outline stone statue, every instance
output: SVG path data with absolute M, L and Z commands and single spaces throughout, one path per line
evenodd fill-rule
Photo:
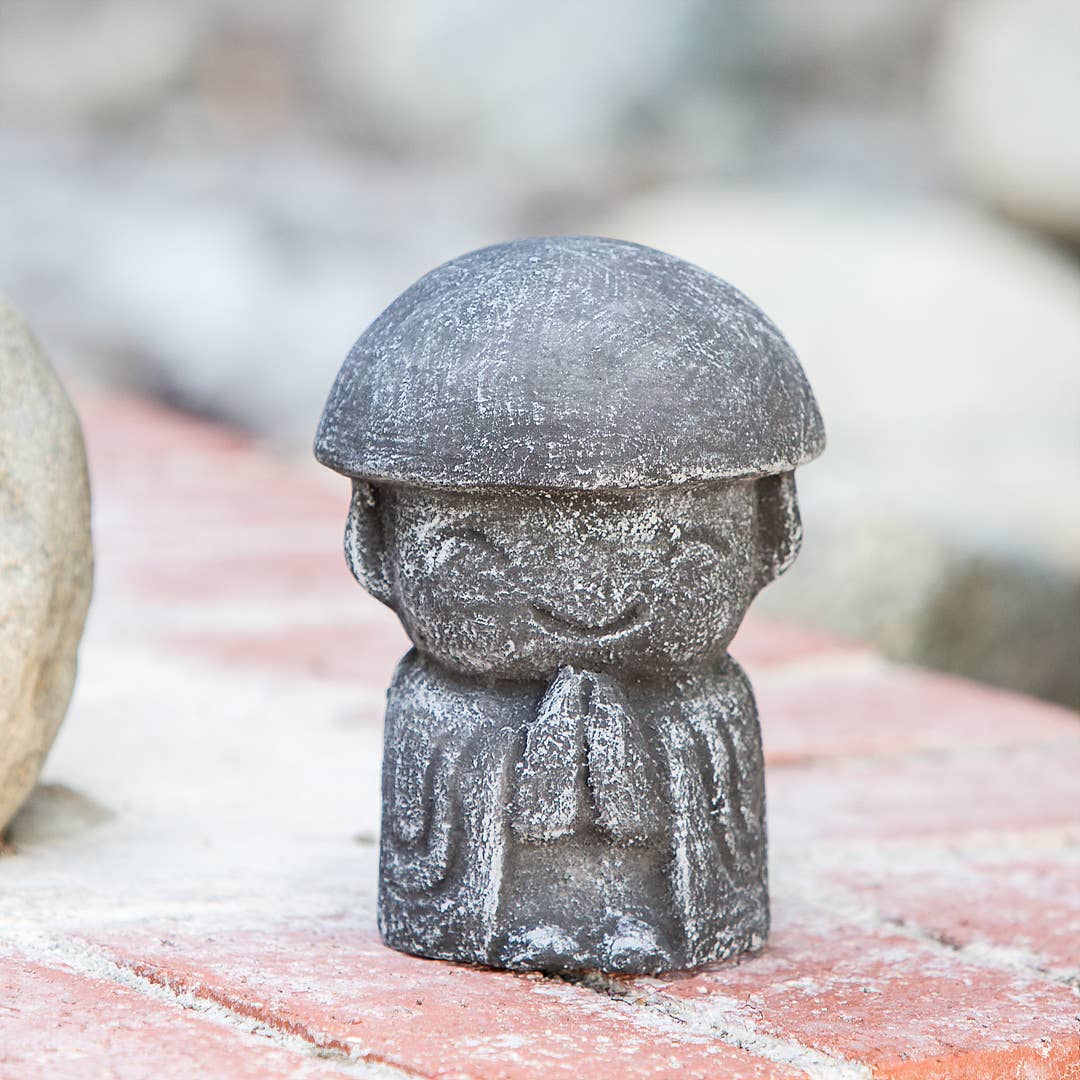
M 18 315 L 0 298 L 0 830 L 4 829 L 31 791 L 67 709 L 74 682 L 77 651 L 90 598 L 92 575 L 88 478 L 80 423 L 58 379 Z
M 753 596 L 795 559 L 801 536 L 792 469 L 821 452 L 825 436 L 817 405 L 792 349 L 763 313 L 731 285 L 684 261 L 638 245 L 606 239 L 558 237 L 503 244 L 466 255 L 431 271 L 399 297 L 357 341 L 332 390 L 316 438 L 317 459 L 353 480 L 345 553 L 357 581 L 398 614 L 414 645 L 394 674 L 386 712 L 379 917 L 386 944 L 418 955 L 518 969 L 651 972 L 690 967 L 760 946 L 768 930 L 763 771 L 758 720 L 750 683 L 726 651 Z

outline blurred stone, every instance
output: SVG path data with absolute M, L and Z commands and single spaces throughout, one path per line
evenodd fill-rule
M 810 6 L 797 0 L 670 0 L 597 0 L 587 5 L 558 0 L 508 13 L 494 0 L 417 0 L 392 4 L 369 0 L 282 0 L 270 5 L 251 0 L 100 0 L 13 0 L 4 6 L 5 34 L 0 43 L 0 113 L 38 123 L 100 128 L 119 120 L 152 129 L 155 137 L 200 140 L 211 130 L 241 138 L 317 128 L 325 139 L 357 138 L 421 158 L 447 154 L 514 170 L 523 163 L 564 180 L 600 172 L 622 187 L 633 172 L 669 176 L 707 168 L 745 168 L 748 159 L 768 158 L 802 120 L 821 110 L 875 115 L 887 131 L 886 114 L 908 112 L 921 97 L 934 29 L 951 0 L 823 0 Z
M 661 247 L 735 280 L 783 326 L 807 371 L 830 423 L 830 459 L 799 474 L 807 538 L 800 566 L 765 596 L 760 605 L 832 630 L 871 639 L 889 654 L 1080 705 L 1080 501 L 1075 498 L 1080 451 L 1080 275 L 1068 260 L 1022 234 L 947 205 L 860 206 L 848 199 L 800 196 L 781 191 L 683 190 L 644 198 L 601 226 L 601 231 Z
M 802 0 L 761 0 L 753 6 L 753 17 L 759 28 L 760 65 L 770 74 L 770 78 L 788 95 L 823 99 L 864 108 L 868 106 L 909 107 L 921 97 L 922 80 L 931 61 L 933 36 L 944 14 L 956 0 L 862 0 L 856 5 L 847 0 L 817 0 L 811 5 Z M 716 32 L 721 33 L 723 23 L 716 19 Z
M 825 0 L 811 17 L 796 0 L 682 0 L 666 5 L 606 0 L 583 6 L 563 0 L 510 17 L 492 0 L 433 2 L 198 0 L 179 6 L 160 0 L 18 0 L 5 8 L 0 56 L 0 278 L 47 337 L 59 369 L 108 376 L 191 410 L 229 420 L 296 449 L 309 443 L 335 358 L 362 324 L 422 271 L 464 250 L 517 236 L 581 231 L 597 207 L 670 175 L 845 170 L 902 186 L 921 176 L 922 158 L 887 116 L 892 101 L 910 96 L 937 0 L 866 0 L 855 14 L 843 0 Z
M 1080 6 L 1073 0 L 975 0 L 957 8 L 946 33 L 939 61 L 938 90 L 941 132 L 945 147 L 962 179 L 979 195 L 1016 219 L 1075 242 L 1080 242 Z
M 91 4 L 62 0 L 35 1 L 31 4 L 16 4 L 4 12 L 5 32 L 0 38 L 0 110 L 40 122 L 79 123 L 113 117 L 129 117 L 153 108 L 190 72 L 197 36 L 196 6 L 172 4 L 164 0 L 105 0 Z
M 356 122 L 364 118 L 381 138 L 415 148 L 479 151 L 487 156 L 502 154 L 539 161 L 569 149 L 586 157 L 610 144 L 659 92 L 682 54 L 698 0 L 677 0 L 660 6 L 644 0 L 601 0 L 587 5 L 561 0 L 522 8 L 511 17 L 494 0 L 420 0 L 395 5 L 341 0 L 327 17 L 320 64 L 330 89 Z
M 4 828 L 32 788 L 65 713 L 74 683 L 77 651 L 90 596 L 92 565 L 89 525 L 89 495 L 84 446 L 78 420 L 67 397 L 43 355 L 14 311 L 0 300 L 0 614 L 0 829 Z
M 882 116 L 920 103 L 934 29 L 942 14 L 942 0 L 824 0 L 811 6 L 796 0 L 763 0 L 750 6 L 737 0 L 596 0 L 588 5 L 562 0 L 516 10 L 511 18 L 497 0 L 414 0 L 398 4 L 329 0 L 315 67 L 330 105 L 347 128 L 409 153 L 456 155 L 501 168 L 529 166 L 533 174 L 514 178 L 533 185 L 538 175 L 579 179 L 601 175 L 618 191 L 641 179 L 757 168 L 774 160 L 779 149 L 812 156 L 802 128 L 820 126 L 817 113 L 845 112 Z
M 329 383 L 358 326 L 372 320 L 400 289 L 432 265 L 514 231 L 504 194 L 466 171 L 418 170 L 372 159 L 354 159 L 309 143 L 219 149 L 215 155 L 169 153 L 143 161 L 115 144 L 103 158 L 77 144 L 62 147 L 0 140 L 0 278 L 17 290 L 35 325 L 46 328 L 61 370 L 106 378 L 267 436 L 285 447 L 308 450 Z

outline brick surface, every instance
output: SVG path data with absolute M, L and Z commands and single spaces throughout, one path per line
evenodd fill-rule
M 288 668 L 314 677 L 359 682 L 375 687 L 386 687 L 398 662 L 410 647 L 410 642 L 395 617 L 388 611 L 384 614 L 372 611 L 370 621 L 355 623 L 343 619 L 331 624 L 304 624 L 278 629 L 253 629 L 226 633 L 196 632 L 171 636 L 167 643 L 190 653 L 213 659 L 223 664 L 265 669 L 269 667 Z M 381 723 L 381 709 L 372 718 Z M 367 605 L 357 604 L 358 609 L 364 610 Z
M 778 666 L 799 663 L 806 665 L 871 658 L 873 654 L 863 646 L 823 632 L 791 625 L 751 612 L 740 628 L 731 646 L 731 653 L 742 666 L 753 674 Z
M 144 602 L 206 600 L 221 596 L 275 596 L 279 602 L 313 588 L 336 593 L 351 583 L 340 553 L 348 491 L 314 462 L 278 462 L 248 438 L 137 400 L 89 394 L 79 398 L 92 474 L 99 589 L 136 592 Z
M 0 856 L 0 1076 L 332 1075 L 498 1077 L 541 1075 L 901 1078 L 1059 1078 L 1080 1076 L 1080 719 L 1068 712 L 950 678 L 889 665 L 856 645 L 751 615 L 732 647 L 755 683 L 765 735 L 775 930 L 763 954 L 665 980 L 549 979 L 462 968 L 399 955 L 379 945 L 374 925 L 381 714 L 387 680 L 407 643 L 393 616 L 351 582 L 340 550 L 348 486 L 309 461 L 279 461 L 246 437 L 136 400 L 93 394 L 81 398 L 93 473 L 98 580 L 75 699 L 32 806 Z
M 819 662 L 816 670 L 802 666 L 790 674 L 763 671 L 755 680 L 755 691 L 761 713 L 767 762 L 782 764 L 833 756 L 875 756 L 950 750 L 972 753 L 994 748 L 1021 748 L 1039 746 L 1073 748 L 1080 746 L 1080 726 L 1073 711 L 947 676 L 881 663 L 830 664 Z
M 755 959 L 676 979 L 652 991 L 659 996 L 753 1027 L 756 1031 L 793 1038 L 808 1046 L 871 1066 L 877 1076 L 908 1077 L 941 1075 L 942 1060 L 952 1063 L 943 1075 L 1052 1077 L 1080 1069 L 1080 998 L 1069 988 L 1050 984 L 1036 976 L 975 965 L 947 951 L 884 931 L 866 934 L 839 920 L 780 903 L 768 947 Z
M 266 1036 L 226 1025 L 172 1002 L 162 1001 L 107 979 L 89 977 L 8 955 L 0 958 L 0 1075 L 6 1080 L 80 1080 L 89 1076 L 131 1080 L 167 1076 L 179 1080 L 224 1077 L 248 1080 L 354 1076 L 355 1072 L 316 1058 L 307 1048 L 291 1049 L 276 1045 Z
M 1040 746 L 1011 749 L 1007 752 L 907 755 L 890 758 L 849 758 L 794 767 L 775 766 L 766 773 L 770 836 L 777 849 L 802 849 L 811 844 L 834 845 L 914 838 L 961 837 L 998 830 L 1067 827 L 1080 822 L 1080 801 L 1077 778 L 1080 774 L 1080 742 L 1049 749 Z
M 177 927 L 151 933 L 131 930 L 106 942 L 113 957 L 132 972 L 182 993 L 190 993 L 282 1030 L 305 1031 L 313 1041 L 426 1076 L 557 1077 L 626 1080 L 641 1077 L 802 1077 L 803 1071 L 785 1067 L 582 988 L 538 976 L 513 975 L 407 956 L 382 947 L 373 929 L 348 920 L 327 920 L 300 928 L 192 935 Z
M 890 859 L 871 856 L 850 860 L 830 870 L 830 881 L 854 899 L 871 905 L 882 921 L 920 928 L 924 933 L 952 947 L 1054 975 L 1080 989 L 1080 839 L 1062 851 L 1032 851 L 1033 844 L 1005 858 L 1001 853 L 949 851 L 908 853 Z

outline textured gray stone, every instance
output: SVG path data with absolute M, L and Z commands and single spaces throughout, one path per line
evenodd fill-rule
M 67 708 L 75 677 L 76 655 L 91 592 L 92 562 L 89 521 L 89 492 L 84 447 L 78 419 L 60 383 L 19 317 L 0 299 L 0 829 L 4 828 L 32 789 Z
M 793 351 L 773 324 L 736 288 L 697 267 L 655 250 L 611 240 L 579 237 L 498 245 L 457 258 L 424 276 L 392 304 L 358 341 L 338 377 L 320 425 L 316 454 L 322 462 L 351 476 L 442 486 L 498 485 L 550 489 L 617 489 L 780 473 L 819 453 L 824 444 L 820 416 Z
M 750 683 L 725 651 L 755 594 L 794 561 L 801 538 L 792 469 L 823 447 L 824 431 L 814 398 L 790 347 L 757 307 L 725 282 L 658 251 L 616 241 L 576 237 L 522 241 L 469 254 L 425 276 L 379 317 L 347 356 L 315 439 L 317 457 L 354 481 L 345 552 L 356 579 L 398 614 L 414 645 L 393 676 L 386 713 L 379 918 L 386 943 L 422 955 L 522 969 L 653 972 L 696 965 L 760 946 L 768 930 L 763 771 L 758 720 Z
M 959 178 L 977 195 L 1015 219 L 1080 245 L 1080 6 L 1073 0 L 977 0 L 956 6 L 942 39 L 936 82 L 937 121 L 943 135 L 942 144 Z

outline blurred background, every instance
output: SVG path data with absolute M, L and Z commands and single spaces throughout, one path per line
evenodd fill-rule
M 799 474 L 807 542 L 797 567 L 758 601 L 763 610 L 872 641 L 888 654 L 1080 706 L 1080 4 L 1073 0 L 393 0 L 6 0 L 0 17 L 0 286 L 24 312 L 71 383 L 120 385 L 240 426 L 295 456 L 306 456 L 327 389 L 349 345 L 381 308 L 421 273 L 462 251 L 513 237 L 550 232 L 602 233 L 645 242 L 693 260 L 735 282 L 774 317 L 798 351 L 821 401 L 831 440 L 826 456 Z

